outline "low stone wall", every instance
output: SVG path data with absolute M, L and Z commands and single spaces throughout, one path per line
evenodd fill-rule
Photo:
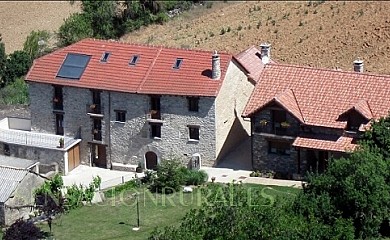
M 64 162 L 64 151 L 51 149 L 33 147 L 10 144 L 8 144 L 10 148 L 10 156 L 20 158 L 31 160 L 40 161 L 40 173 L 46 173 L 45 171 L 46 167 L 49 171 L 57 170 L 63 173 L 65 169 Z

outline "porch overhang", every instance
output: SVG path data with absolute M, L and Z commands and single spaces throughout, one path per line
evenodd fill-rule
M 356 142 L 356 138 L 351 137 L 347 136 L 307 136 L 303 137 L 301 136 L 296 138 L 292 145 L 292 146 L 300 148 L 329 151 L 338 152 L 351 152 L 355 150 L 357 146 Z

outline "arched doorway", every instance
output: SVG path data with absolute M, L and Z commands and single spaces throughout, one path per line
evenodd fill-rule
M 151 151 L 150 151 L 145 154 L 146 165 L 146 169 L 151 169 L 155 170 L 156 168 L 158 163 L 158 159 L 156 153 L 155 153 Z

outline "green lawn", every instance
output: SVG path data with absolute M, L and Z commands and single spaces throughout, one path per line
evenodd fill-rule
M 106 240 L 111 239 L 146 239 L 156 227 L 162 227 L 170 225 L 177 224 L 189 209 L 198 207 L 202 200 L 200 192 L 196 190 L 192 193 L 167 195 L 153 194 L 146 190 L 141 189 L 139 197 L 140 221 L 140 230 L 136 232 L 131 229 L 137 225 L 136 203 L 135 199 L 131 196 L 131 192 L 126 192 L 121 196 L 117 196 L 97 205 L 87 206 L 74 210 L 54 221 L 52 228 L 54 237 L 61 240 L 72 239 Z M 274 196 L 279 195 L 283 197 L 293 196 L 301 190 L 297 189 L 284 187 L 268 187 L 263 191 L 268 195 Z M 254 185 L 249 185 L 250 187 L 259 188 L 263 188 L 266 186 Z M 48 225 L 40 225 L 43 230 L 48 231 Z

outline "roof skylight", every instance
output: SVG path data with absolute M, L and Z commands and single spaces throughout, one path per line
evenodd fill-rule
M 100 62 L 107 62 L 110 55 L 110 53 L 108 52 L 104 52 L 100 60 Z
M 173 66 L 174 69 L 179 69 L 181 67 L 183 60 L 182 58 L 177 58 Z
M 57 74 L 57 77 L 72 79 L 76 79 L 76 80 L 80 79 L 84 71 L 87 66 L 91 56 L 82 54 L 70 53 L 68 53 L 66 57 Z
M 129 63 L 129 65 L 136 65 L 136 63 L 137 63 L 139 59 L 139 55 L 133 55 Z

